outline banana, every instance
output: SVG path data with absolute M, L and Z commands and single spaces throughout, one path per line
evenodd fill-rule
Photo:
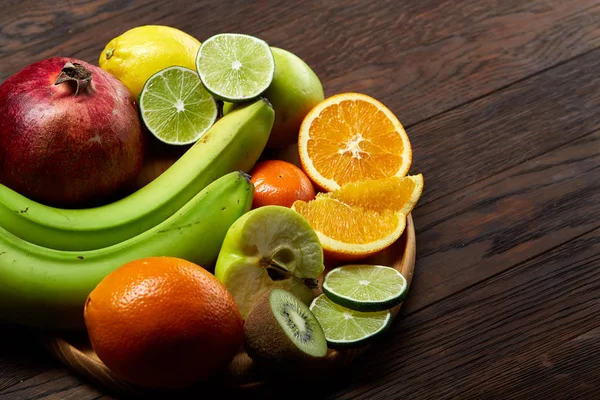
M 132 260 L 153 256 L 170 256 L 179 257 L 209 268 L 213 266 L 227 231 L 234 221 L 250 209 L 254 191 L 248 176 L 242 172 L 232 172 L 211 183 L 168 219 L 147 231 L 128 240 L 106 248 L 79 252 L 54 250 L 38 246 L 25 241 L 0 228 L 0 320 L 46 329 L 78 329 L 84 327 L 83 310 L 87 296 L 106 275 L 118 267 Z
M 53 208 L 32 201 L 0 184 L 0 226 L 21 239 L 45 247 L 61 250 L 91 250 L 110 246 L 136 236 L 163 221 L 179 209 L 208 184 L 227 173 L 238 170 L 248 172 L 259 158 L 268 139 L 274 120 L 274 112 L 268 101 L 261 99 L 223 117 L 169 169 L 149 184 L 125 198 L 104 206 L 79 210 Z

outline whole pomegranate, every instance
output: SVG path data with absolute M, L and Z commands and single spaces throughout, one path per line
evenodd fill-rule
M 124 84 L 107 72 L 86 62 L 71 58 L 55 57 L 32 64 L 7 79 L 0 87 L 0 182 L 23 195 L 43 203 L 56 206 L 73 207 L 97 203 L 134 181 L 142 165 L 144 148 L 142 128 L 135 100 Z

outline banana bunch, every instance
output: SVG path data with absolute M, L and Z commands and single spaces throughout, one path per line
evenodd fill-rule
M 274 120 L 274 111 L 266 100 L 258 100 L 222 118 L 170 168 L 149 184 L 126 198 L 102 207 L 78 210 L 52 208 L 32 201 L 0 184 L 0 320 L 49 329 L 79 329 L 84 327 L 83 310 L 86 297 L 106 275 L 123 264 L 136 259 L 154 256 L 170 256 L 183 258 L 205 267 L 211 267 L 215 262 L 226 233 L 232 223 L 251 208 L 254 190 L 246 174 L 258 159 L 268 139 Z
M 239 170 L 248 172 L 257 161 L 267 143 L 274 119 L 274 111 L 266 99 L 257 101 L 224 116 L 170 168 L 153 181 L 133 194 L 111 204 L 94 208 L 74 210 L 60 209 L 42 205 L 24 197 L 5 186 L 0 185 L 0 227 L 27 242 L 53 249 L 75 251 L 99 249 L 116 244 L 142 233 L 160 223 L 177 211 L 201 190 L 216 179 L 230 172 Z
M 87 296 L 108 273 L 129 261 L 150 256 L 170 256 L 183 258 L 208 268 L 214 264 L 228 229 L 237 219 L 251 208 L 253 195 L 253 186 L 244 172 L 232 172 L 211 183 L 174 214 L 158 225 L 132 238 L 109 247 L 87 251 L 63 251 L 45 248 L 23 240 L 0 228 L 0 319 L 31 326 L 52 329 L 75 329 L 84 327 L 83 310 Z

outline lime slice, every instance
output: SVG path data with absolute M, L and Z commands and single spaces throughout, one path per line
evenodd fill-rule
M 334 348 L 349 348 L 362 346 L 384 333 L 393 320 L 391 311 L 369 312 L 361 312 L 352 310 L 341 306 L 331 301 L 325 294 L 321 294 L 313 300 L 309 308 L 313 313 L 319 322 L 325 334 L 329 347 Z
M 149 131 L 161 141 L 168 144 L 184 145 L 196 142 L 217 120 L 218 110 L 215 99 L 206 91 L 201 82 L 196 71 L 185 67 L 173 66 L 162 70 L 152 76 L 146 81 L 139 98 L 141 117 Z
M 349 265 L 332 269 L 325 277 L 323 283 L 323 292 L 334 302 L 348 308 L 359 311 L 371 312 L 387 310 L 401 303 L 406 295 L 408 286 L 406 279 L 400 272 L 391 267 L 375 265 Z
M 213 36 L 202 43 L 196 58 L 196 65 L 200 78 L 207 90 L 216 97 L 225 101 L 238 102 L 250 100 L 257 97 L 267 89 L 273 80 L 275 65 L 273 55 L 267 43 L 262 40 L 252 36 L 241 34 L 226 33 Z

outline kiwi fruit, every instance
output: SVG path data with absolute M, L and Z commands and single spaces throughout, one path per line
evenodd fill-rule
M 327 353 L 327 344 L 324 333 L 317 319 L 305 304 L 291 293 L 281 289 L 273 289 L 258 301 L 249 314 L 245 322 L 245 346 L 249 356 L 261 363 L 279 367 L 285 364 L 299 366 L 316 362 L 324 358 Z

